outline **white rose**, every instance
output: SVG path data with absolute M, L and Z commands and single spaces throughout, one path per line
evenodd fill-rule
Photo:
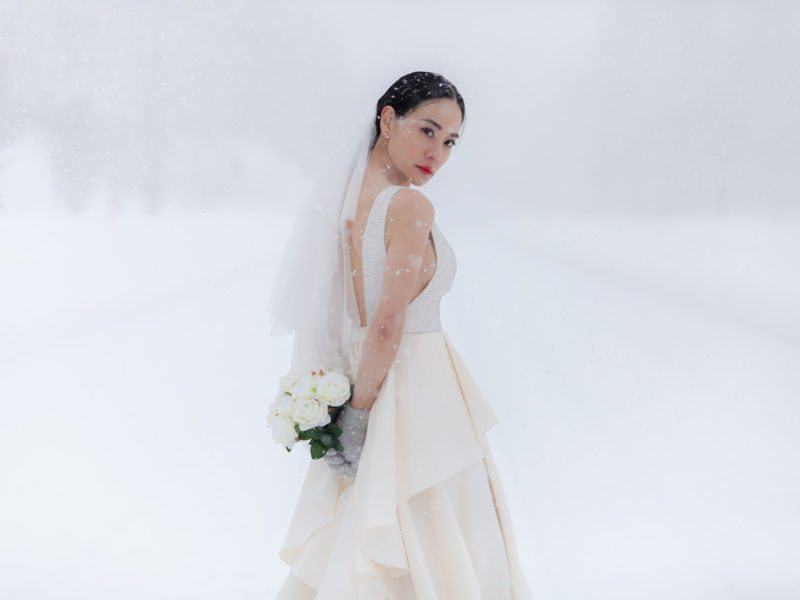
M 270 413 L 276 416 L 286 416 L 291 417 L 294 406 L 294 398 L 282 392 L 280 392 L 269 406 Z
M 286 416 L 273 413 L 268 414 L 268 422 L 272 432 L 272 436 L 274 441 L 281 444 L 286 447 L 291 448 L 297 440 L 297 433 L 295 429 L 295 424 L 293 420 L 290 416 Z
M 337 407 L 345 403 L 350 396 L 350 382 L 349 378 L 342 374 L 337 372 L 328 372 L 320 378 L 316 386 L 316 392 L 317 398 L 327 405 Z
M 315 427 L 327 425 L 331 420 L 326 404 L 312 397 L 302 397 L 295 399 L 292 417 L 298 424 L 300 429 L 304 431 Z
M 294 373 L 289 373 L 280 378 L 280 392 L 287 392 L 291 393 L 292 389 L 297 382 L 300 376 Z
M 300 377 L 291 388 L 290 392 L 295 399 L 304 398 L 313 398 L 315 394 L 316 383 L 318 378 L 309 372 Z

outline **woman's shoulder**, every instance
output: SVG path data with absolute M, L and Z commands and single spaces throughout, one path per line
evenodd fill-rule
M 387 245 L 398 236 L 404 239 L 413 239 L 419 236 L 427 238 L 433 226 L 435 212 L 433 204 L 426 195 L 418 190 L 399 185 L 397 190 L 390 193 L 387 210 L 384 241 Z
M 414 221 L 418 219 L 428 223 L 432 223 L 435 216 L 435 208 L 432 202 L 426 195 L 416 188 L 411 188 L 404 186 L 397 186 L 397 189 L 390 194 L 387 211 L 389 216 L 401 221 Z

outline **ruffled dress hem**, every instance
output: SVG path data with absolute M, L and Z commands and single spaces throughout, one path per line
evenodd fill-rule
M 486 436 L 498 420 L 446 333 L 442 331 L 403 334 L 397 355 L 371 410 L 369 426 L 356 477 L 336 475 L 324 461 L 311 461 L 290 526 L 279 557 L 292 568 L 275 600 L 448 600 L 452 597 L 467 600 L 529 600 L 530 594 L 519 560 L 507 503 Z M 367 329 L 362 327 L 351 348 L 350 364 L 357 366 Z

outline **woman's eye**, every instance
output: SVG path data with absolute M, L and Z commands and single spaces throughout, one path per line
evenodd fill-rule
M 452 148 L 458 144 L 453 140 L 448 140 L 445 144 Z M 430 134 L 434 134 L 434 132 L 431 128 L 427 127 L 420 129 L 427 134 L 430 133 Z

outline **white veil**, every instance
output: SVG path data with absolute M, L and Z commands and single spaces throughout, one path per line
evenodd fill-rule
M 347 235 L 347 222 L 354 218 L 375 127 L 374 112 L 358 130 L 357 139 L 344 141 L 344 147 L 333 148 L 327 164 L 320 165 L 310 195 L 304 200 L 287 241 L 268 300 L 268 309 L 272 322 L 270 336 L 294 333 L 290 373 L 298 373 L 318 365 L 339 370 L 354 378 L 357 365 L 349 365 L 347 348 L 360 323 L 352 282 L 350 258 Z

